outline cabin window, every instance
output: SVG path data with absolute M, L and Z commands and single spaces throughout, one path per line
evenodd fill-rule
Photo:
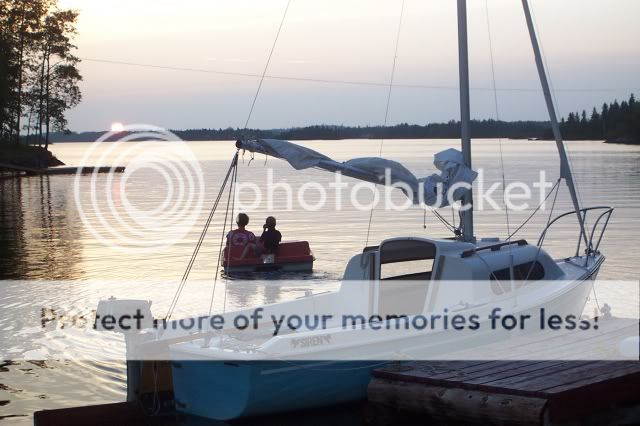
M 380 265 L 379 279 L 379 298 L 378 313 L 382 315 L 396 315 L 401 316 L 418 314 L 422 312 L 425 305 L 436 253 L 436 248 L 433 243 L 417 240 L 396 240 L 386 242 L 381 245 L 379 253 Z
M 435 245 L 429 242 L 417 240 L 397 240 L 384 243 L 380 249 L 380 279 L 385 280 L 430 280 L 434 262 L 436 251 Z
M 429 280 L 433 269 L 433 259 L 422 259 L 418 260 L 409 261 L 385 264 L 381 265 L 380 279 L 385 280 Z
M 532 281 L 540 280 L 544 279 L 545 273 L 543 265 L 540 262 L 537 261 L 533 262 L 528 262 L 513 266 L 514 274 L 514 280 L 519 281 L 527 280 Z M 506 268 L 494 271 L 490 276 L 490 280 L 508 281 L 511 279 L 509 266 Z

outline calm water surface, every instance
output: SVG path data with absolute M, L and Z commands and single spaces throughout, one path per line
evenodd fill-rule
M 188 144 L 195 153 L 204 174 L 205 204 L 195 224 L 177 244 L 151 253 L 123 254 L 102 243 L 83 224 L 75 204 L 73 189 L 74 175 L 0 180 L 0 277 L 3 296 L 0 300 L 0 310 L 21 305 L 39 308 L 68 307 L 84 312 L 94 309 L 99 299 L 111 296 L 152 299 L 155 315 L 163 315 L 175 289 L 169 286 L 153 287 L 139 279 L 177 280 L 182 274 L 235 150 L 231 142 L 192 142 Z M 297 297 L 309 289 L 335 289 L 349 257 L 362 250 L 366 240 L 369 214 L 350 207 L 347 190 L 340 201 L 331 196 L 323 210 L 305 212 L 298 209 L 288 210 L 281 193 L 276 199 L 273 211 L 262 205 L 247 212 L 253 218 L 249 228 L 257 232 L 265 216 L 275 214 L 284 238 L 309 240 L 316 257 L 315 272 L 306 277 L 305 284 L 279 288 L 228 284 L 224 290 L 228 295 L 227 308 L 257 305 Z M 636 265 L 640 255 L 640 216 L 640 147 L 589 142 L 569 142 L 571 158 L 583 205 L 609 205 L 616 208 L 601 248 L 607 259 L 598 278 L 637 280 Z M 0 365 L 0 419 L 12 424 L 18 422 L 30 423 L 34 410 L 123 400 L 125 393 L 125 370 L 119 362 L 47 362 L 6 362 Z M 506 181 L 537 182 L 539 170 L 545 170 L 549 181 L 557 179 L 559 166 L 554 144 L 546 141 L 507 141 L 503 142 Z M 371 227 L 370 246 L 387 237 L 412 235 L 448 238 L 449 232 L 429 213 L 426 217 L 418 207 L 402 212 L 375 210 Z M 309 180 L 327 184 L 333 180 L 332 174 L 314 170 L 296 172 L 282 161 L 257 156 L 253 162 L 247 154 L 239 169 L 239 182 L 251 181 L 264 188 L 268 168 L 273 168 L 275 182 L 289 182 L 295 191 Z M 389 140 L 384 143 L 383 156 L 403 163 L 418 176 L 427 176 L 435 171 L 432 162 L 433 154 L 458 142 L 442 140 Z M 136 173 L 126 182 L 127 201 L 143 209 L 155 209 L 165 197 L 166 186 L 157 172 Z M 303 143 L 338 160 L 377 155 L 379 141 L 349 140 L 345 141 L 312 141 Z M 213 279 L 224 215 L 215 216 L 210 233 L 191 274 L 194 279 Z M 484 170 L 486 186 L 501 180 L 498 140 L 483 140 L 474 142 L 474 168 Z M 569 255 L 576 248 L 577 224 L 572 218 L 556 227 L 544 244 L 557 257 Z M 505 238 L 507 231 L 505 211 L 476 212 L 476 235 Z M 177 314 L 207 312 L 211 288 L 188 288 Z M 625 294 L 609 287 L 598 291 L 598 299 L 613 306 L 615 315 L 635 314 L 637 309 Z M 79 165 L 89 143 L 54 144 L 53 152 L 68 165 Z M 534 243 L 547 220 L 546 213 L 539 213 L 518 235 Z M 567 190 L 562 187 L 555 212 L 571 210 Z M 511 231 L 530 215 L 530 211 L 509 213 Z M 44 280 L 37 286 L 20 287 L 8 280 Z M 67 288 L 47 284 L 46 280 L 74 280 Z M 99 285 L 89 280 L 112 280 L 109 284 Z M 363 190 L 360 197 L 366 204 L 368 193 Z M 128 160 L 125 155 L 117 165 L 126 165 Z M 245 192 L 242 199 L 251 198 L 251 192 Z M 335 206 L 341 201 L 343 207 L 339 212 Z M 441 212 L 451 219 L 451 210 Z M 217 298 L 214 305 L 219 309 L 221 301 Z M 113 185 L 123 178 L 116 175 Z M 119 153 L 112 153 L 113 162 Z

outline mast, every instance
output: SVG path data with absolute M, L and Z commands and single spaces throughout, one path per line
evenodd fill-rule
M 461 125 L 461 145 L 463 157 L 465 165 L 471 169 L 471 145 L 469 125 L 470 117 L 469 78 L 468 53 L 467 26 L 467 21 L 466 0 L 457 0 L 458 31 L 459 69 L 460 103 Z M 462 200 L 462 206 L 471 206 L 468 210 L 462 211 L 462 240 L 469 242 L 474 242 L 473 217 L 473 190 L 467 191 Z
M 581 213 L 576 190 L 571 170 L 562 138 L 558 122 L 545 69 L 530 10 L 528 0 L 522 0 L 524 12 L 531 41 L 540 82 L 542 87 L 550 120 L 554 137 L 560 158 L 560 177 L 564 178 L 569 190 L 575 211 L 577 215 L 580 226 L 581 232 L 584 242 L 588 245 L 587 235 L 585 231 L 584 219 Z

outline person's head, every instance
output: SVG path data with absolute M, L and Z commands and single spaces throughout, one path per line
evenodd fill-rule
M 237 222 L 238 227 L 243 228 L 249 223 L 249 218 L 247 214 L 243 213 L 239 213 L 237 217 L 236 224 Z
M 276 225 L 276 221 L 275 217 L 271 216 L 270 216 L 266 218 L 265 224 L 268 229 L 275 229 Z

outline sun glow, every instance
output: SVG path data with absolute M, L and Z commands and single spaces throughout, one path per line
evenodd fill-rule
M 113 132 L 120 132 L 124 131 L 124 126 L 122 123 L 118 122 L 115 122 L 111 124 L 111 126 L 110 130 Z

